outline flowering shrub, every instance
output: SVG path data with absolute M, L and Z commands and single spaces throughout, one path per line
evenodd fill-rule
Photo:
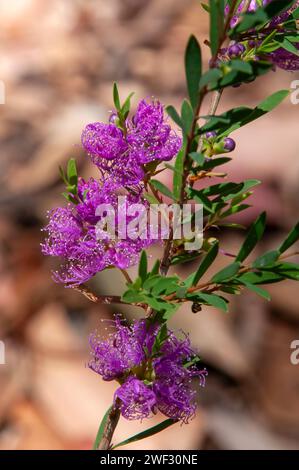
M 263 212 L 250 227 L 244 241 L 230 263 L 206 281 L 201 281 L 219 253 L 219 239 L 210 236 L 210 230 L 227 226 L 235 230 L 242 227 L 230 221 L 229 217 L 249 208 L 244 202 L 252 193 L 252 188 L 261 182 L 249 179 L 238 183 L 224 182 L 201 186 L 201 179 L 212 177 L 225 178 L 227 174 L 214 169 L 229 162 L 236 145 L 231 133 L 273 110 L 289 94 L 288 90 L 277 91 L 253 108 L 242 106 L 217 115 L 218 104 L 225 88 L 244 86 L 278 67 L 290 71 L 299 69 L 298 1 L 266 0 L 212 0 L 203 6 L 210 16 L 210 36 L 206 43 L 211 49 L 211 57 L 208 71 L 202 71 L 201 48 L 196 38 L 191 35 L 185 53 L 185 66 L 188 98 L 183 101 L 180 112 L 172 106 L 165 107 L 158 101 L 141 100 L 134 115 L 130 110 L 132 94 L 122 104 L 116 83 L 112 89 L 115 109 L 107 123 L 96 122 L 87 125 L 82 134 L 82 145 L 98 170 L 98 178 L 86 181 L 78 177 L 74 160 L 70 160 L 66 172 L 60 171 L 66 186 L 67 205 L 50 211 L 46 238 L 42 245 L 43 254 L 61 258 L 61 267 L 53 273 L 54 280 L 80 291 L 93 302 L 137 305 L 144 315 L 128 327 L 118 315 L 107 338 L 94 334 L 90 336 L 91 357 L 89 368 L 107 381 L 116 380 L 119 384 L 109 409 L 103 419 L 95 443 L 95 448 L 110 449 L 113 434 L 120 415 L 129 420 L 148 418 L 159 411 L 168 418 L 146 432 L 147 437 L 179 421 L 187 424 L 195 414 L 199 387 L 204 385 L 207 371 L 201 367 L 198 353 L 192 349 L 188 335 L 171 331 L 167 323 L 182 303 L 189 303 L 193 312 L 200 312 L 202 304 L 228 311 L 229 297 L 246 288 L 269 300 L 269 293 L 260 286 L 288 279 L 299 280 L 299 265 L 285 260 L 296 253 L 287 251 L 299 238 L 299 222 L 277 248 L 249 262 L 245 261 L 262 237 L 267 217 Z M 147 214 L 150 205 L 162 204 L 166 209 L 175 204 L 182 213 L 184 205 L 200 204 L 203 209 L 203 229 L 199 234 L 196 225 L 190 237 L 175 238 L 174 217 L 169 216 L 170 232 L 161 231 L 157 241 L 163 248 L 161 257 L 149 270 L 146 249 L 154 242 L 147 219 L 142 219 L 142 231 L 136 229 L 134 216 L 127 211 L 135 203 Z M 111 267 L 120 269 L 126 279 L 127 287 L 122 296 L 98 296 L 84 284 L 97 273 Z M 168 274 L 170 267 L 190 260 L 198 260 L 197 269 L 185 279 Z M 154 177 L 166 169 L 173 171 L 173 183 L 170 189 Z M 115 217 L 114 232 L 108 229 L 106 217 L 112 211 Z M 208 115 L 202 116 L 202 104 L 211 95 L 211 104 Z M 138 276 L 133 281 L 127 271 L 128 267 L 138 264 Z M 191 238 L 202 240 L 199 248 L 190 250 L 187 243 Z M 135 441 L 144 437 L 143 433 L 124 442 Z M 189 222 L 197 225 L 194 211 Z M 119 197 L 126 198 L 123 206 L 118 205 Z M 177 131 L 171 128 L 170 118 L 174 121 Z M 206 121 L 199 126 L 199 117 Z

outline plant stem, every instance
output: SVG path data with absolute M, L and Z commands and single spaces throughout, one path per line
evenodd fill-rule
M 97 303 L 107 305 L 115 303 L 119 304 L 128 305 L 126 302 L 122 301 L 120 296 L 111 295 L 109 296 L 105 295 L 105 296 L 98 295 L 91 291 L 85 284 L 82 284 L 78 286 L 74 286 L 73 289 L 79 292 L 84 295 L 87 299 L 95 303 Z M 146 309 L 147 305 L 140 303 L 134 303 L 136 304 L 132 304 L 132 305 L 140 307 L 144 309 Z
M 189 153 L 190 153 L 192 144 L 195 137 L 197 122 L 199 117 L 201 106 L 205 97 L 209 92 L 206 86 L 199 92 L 198 103 L 195 110 L 190 132 L 187 138 L 187 142 L 183 160 L 183 178 L 180 197 L 180 205 L 184 204 L 186 197 L 186 193 L 185 189 L 190 169 Z M 111 441 L 120 416 L 120 412 L 118 408 L 114 408 L 109 414 L 105 427 L 104 435 L 99 445 L 99 450 L 106 450 L 110 448 Z M 160 271 L 161 275 L 166 276 L 168 272 L 171 262 L 173 246 L 173 225 L 170 230 L 169 237 L 165 245 L 160 265 Z M 237 0 L 233 0 L 230 10 L 227 16 L 223 31 L 223 35 L 219 42 L 218 48 L 215 54 L 212 58 L 210 67 L 212 68 L 216 62 L 219 51 L 223 43 L 226 39 L 227 32 L 229 28 L 231 19 L 235 10 L 237 4 Z M 222 90 L 217 90 L 213 96 L 210 112 L 211 114 L 215 113 L 219 103 L 222 94 Z M 148 317 L 152 316 L 154 312 L 152 308 L 145 306 Z M 155 193 L 155 189 L 150 185 L 154 195 L 159 199 Z
M 120 411 L 119 407 L 113 407 L 110 412 L 108 416 L 103 434 L 103 436 L 99 444 L 98 449 L 99 450 L 109 450 L 111 446 L 111 443 L 115 429 L 116 429 L 120 416 Z

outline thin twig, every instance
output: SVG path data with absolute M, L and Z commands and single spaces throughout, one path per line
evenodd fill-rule
M 82 284 L 78 286 L 74 286 L 73 289 L 79 292 L 84 295 L 87 299 L 95 303 L 97 303 L 107 305 L 115 303 L 119 304 L 128 305 L 126 302 L 122 301 L 120 296 L 111 295 L 109 296 L 105 295 L 105 296 L 98 295 L 91 291 L 86 285 Z M 134 303 L 136 304 L 131 304 L 145 309 L 148 307 L 144 304 L 140 303 Z
M 133 281 L 128 272 L 124 269 L 119 268 L 121 269 L 120 270 L 127 282 L 127 283 L 132 284 L 133 282 Z

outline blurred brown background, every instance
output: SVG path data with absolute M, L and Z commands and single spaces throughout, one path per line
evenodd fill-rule
M 80 146 L 80 132 L 86 123 L 105 119 L 112 106 L 111 83 L 117 79 L 123 97 L 133 90 L 137 99 L 154 95 L 166 104 L 178 105 L 184 95 L 183 51 L 189 34 L 193 31 L 202 42 L 208 34 L 207 16 L 195 0 L 26 0 L 0 0 L 0 78 L 6 87 L 6 103 L 0 106 L 1 183 L 0 188 L 0 339 L 6 343 L 6 365 L 0 365 L 0 449 L 89 449 L 101 418 L 111 401 L 114 384 L 104 382 L 87 368 L 89 333 L 100 326 L 100 319 L 121 311 L 129 317 L 141 315 L 139 311 L 121 310 L 116 306 L 105 310 L 89 302 L 77 293 L 53 282 L 49 273 L 54 263 L 40 254 L 41 228 L 45 223 L 45 210 L 63 202 L 57 168 L 76 156 L 82 176 L 91 175 L 92 169 Z M 192 339 L 209 371 L 206 389 L 201 392 L 199 413 L 189 426 L 175 426 L 152 438 L 136 444 L 132 448 L 155 449 L 278 449 L 299 448 L 299 367 L 290 363 L 290 342 L 299 338 L 299 284 L 289 281 L 270 288 L 273 300 L 269 303 L 250 294 L 243 294 L 232 302 L 230 314 L 226 315 L 209 308 L 195 315 L 188 309 L 179 311 L 172 324 L 191 332 Z M 298 106 L 286 100 L 278 110 L 236 133 L 237 145 L 233 161 L 227 169 L 232 179 L 257 178 L 263 181 L 251 201 L 254 206 L 241 218 L 248 225 L 260 210 L 267 209 L 269 216 L 267 234 L 259 250 L 269 249 L 282 239 L 299 214 Z M 224 92 L 220 111 L 238 105 L 254 105 L 270 93 L 289 86 L 299 75 L 276 71 L 252 84 Z M 93 288 L 99 292 L 120 293 L 123 281 L 117 272 L 101 273 L 93 282 Z M 150 422 L 137 423 L 121 421 L 115 437 L 116 442 L 162 419 L 159 415 Z M 236 250 L 243 234 L 226 231 L 221 238 L 230 253 Z M 195 266 L 189 266 L 179 271 L 184 274 Z M 203 45 L 206 64 L 209 50 Z M 154 248 L 153 259 L 159 255 L 159 249 Z

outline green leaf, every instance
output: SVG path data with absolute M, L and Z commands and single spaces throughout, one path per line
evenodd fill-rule
M 62 194 L 65 199 L 69 202 L 76 205 L 78 204 L 78 200 L 75 197 L 68 193 L 64 192 Z
M 200 80 L 199 87 L 200 91 L 202 89 L 206 86 L 210 84 L 212 84 L 212 86 L 217 88 L 217 84 L 220 79 L 222 76 L 223 75 L 220 69 L 216 68 L 212 68 L 214 69 L 211 69 L 204 74 L 202 76 Z
M 216 116 L 216 115 L 210 117 L 209 121 L 205 125 L 201 127 L 200 131 L 203 133 L 210 131 L 217 130 L 222 130 L 227 128 L 235 124 L 241 123 L 243 119 L 247 117 L 252 111 L 249 107 L 238 107 L 225 112 L 220 115 Z
M 161 347 L 168 337 L 169 336 L 168 331 L 167 324 L 165 323 L 163 323 L 156 336 L 153 346 L 152 350 L 152 354 L 156 354 L 160 351 Z
M 192 108 L 187 100 L 184 100 L 182 104 L 181 112 L 183 127 L 184 133 L 185 131 L 186 136 L 188 136 L 191 130 L 193 122 L 193 118 L 194 116 Z
M 140 258 L 139 265 L 138 274 L 142 281 L 143 283 L 146 279 L 147 275 L 147 254 L 145 250 L 143 250 Z
M 181 118 L 179 114 L 175 108 L 171 105 L 170 105 L 166 107 L 166 110 L 168 114 L 171 118 L 179 127 L 183 129 L 183 123 Z
M 259 215 L 255 222 L 251 226 L 247 236 L 235 260 L 242 263 L 251 252 L 262 237 L 264 232 L 266 221 L 266 213 L 264 212 Z
M 299 52 L 292 42 L 289 41 L 286 37 L 282 37 L 282 38 L 277 39 L 276 44 L 277 42 L 278 47 L 280 47 L 293 54 L 297 56 L 299 55 Z
M 203 3 L 202 1 L 201 4 L 201 5 L 204 10 L 209 13 L 210 11 L 210 9 L 208 5 Z
M 222 283 L 229 280 L 235 276 L 238 272 L 240 268 L 240 263 L 238 262 L 233 262 L 217 273 L 212 277 L 212 282 L 216 283 Z
M 174 200 L 175 200 L 175 198 L 172 192 L 161 182 L 157 180 L 153 179 L 151 179 L 151 183 L 155 188 L 156 189 L 161 193 L 166 196 Z
M 212 56 L 215 56 L 218 50 L 223 33 L 224 21 L 224 0 L 209 0 L 210 14 L 210 44 Z
M 171 261 L 171 265 L 183 264 L 184 263 L 193 261 L 201 257 L 201 252 L 196 252 L 192 253 L 182 253 L 174 256 Z
M 113 446 L 112 449 L 115 449 L 122 446 L 147 438 L 156 434 L 162 431 L 172 425 L 176 423 L 178 421 L 171 419 L 166 419 L 166 420 L 154 426 L 123 441 Z
M 63 168 L 62 166 L 59 166 L 59 170 L 60 176 L 63 181 L 67 186 L 68 182 L 68 181 Z
M 177 290 L 178 286 L 178 278 L 173 276 L 174 277 L 161 277 L 159 281 L 155 284 L 151 291 L 151 292 L 153 296 L 168 295 L 173 293 Z
M 184 160 L 184 148 L 182 148 L 178 154 L 175 160 L 175 171 L 173 177 L 173 195 L 175 200 L 179 200 L 180 198 L 181 191 L 183 180 Z
M 271 300 L 271 297 L 269 293 L 265 290 L 257 286 L 246 281 L 243 281 L 243 284 L 250 290 L 259 295 L 263 298 L 269 301 Z
M 201 204 L 202 204 L 204 208 L 208 213 L 212 214 L 214 213 L 213 206 L 212 202 L 201 192 L 200 191 L 192 190 L 191 193 L 195 200 Z
M 254 285 L 259 284 L 267 284 L 279 282 L 283 280 L 284 276 L 281 275 L 276 273 L 265 271 L 259 271 L 257 272 L 251 272 L 245 273 L 239 276 L 238 276 L 237 280 L 243 283 L 244 281 Z
M 264 267 L 273 265 L 277 260 L 280 254 L 281 253 L 277 250 L 272 250 L 274 251 L 270 251 L 257 258 L 252 265 L 252 267 L 257 268 L 262 268 Z
M 232 159 L 228 157 L 221 157 L 217 158 L 212 158 L 208 161 L 205 161 L 204 165 L 202 167 L 203 170 L 209 170 L 227 163 L 231 161 Z
M 243 121 L 242 124 L 246 123 L 251 122 L 261 116 L 271 111 L 281 103 L 289 94 L 289 90 L 279 90 L 268 97 L 259 104 L 248 117 L 248 118 Z
M 201 153 L 197 152 L 192 152 L 189 154 L 192 159 L 193 160 L 200 166 L 202 166 L 205 161 L 205 155 Z
M 77 172 L 76 163 L 75 159 L 71 159 L 68 161 L 67 170 L 67 177 L 68 183 L 76 188 L 77 188 L 78 177 Z
M 150 274 L 152 275 L 150 276 L 153 276 L 159 273 L 160 261 L 161 260 L 156 260 L 154 264 Z
M 289 248 L 296 242 L 298 241 L 299 237 L 299 221 L 293 228 L 288 235 L 285 240 L 281 245 L 278 250 L 279 250 L 280 254 L 284 252 Z
M 239 120 L 235 120 L 231 125 L 225 128 L 223 127 L 221 130 L 222 133 L 221 136 L 228 135 L 232 132 L 250 123 L 266 114 L 274 109 L 284 100 L 289 93 L 289 90 L 281 90 L 274 93 L 268 97 L 260 103 L 253 109 L 247 108 L 243 109 L 248 109 L 247 116 Z
M 125 120 L 128 115 L 130 110 L 131 103 L 131 99 L 134 94 L 134 92 L 133 92 L 129 94 L 129 95 L 126 99 L 122 107 L 121 108 L 121 114 Z
M 121 112 L 121 107 L 119 94 L 118 89 L 116 82 L 114 82 L 113 87 L 113 97 L 114 105 L 117 111 L 120 112 Z
M 198 103 L 199 85 L 201 74 L 202 69 L 201 50 L 200 46 L 195 36 L 191 35 L 188 42 L 185 54 L 185 69 L 187 85 L 188 92 L 191 104 L 193 109 L 196 109 Z
M 213 306 L 217 308 L 226 312 L 228 311 L 228 306 L 226 301 L 221 297 L 217 295 L 200 292 L 196 296 L 196 301 L 202 302 L 202 303 Z
M 160 282 L 161 278 L 161 277 L 157 272 L 156 274 L 149 276 L 146 280 L 143 285 L 143 287 L 146 291 L 150 292 L 153 287 L 158 283 Z
M 143 302 L 144 298 L 143 298 L 142 294 L 139 293 L 133 290 L 129 289 L 122 295 L 122 300 L 127 303 L 131 304 L 136 303 Z
M 111 405 L 106 412 L 100 424 L 96 437 L 95 441 L 93 445 L 93 450 L 97 450 L 102 439 L 105 428 L 106 423 L 110 413 L 111 412 L 113 407 Z
M 275 266 L 274 267 L 270 267 L 269 269 L 277 274 L 281 275 L 285 278 L 296 280 L 299 280 L 299 264 L 293 263 L 281 263 L 283 262 L 279 263 Z M 268 268 L 263 268 L 266 269 Z
M 191 275 L 190 280 L 190 287 L 195 286 L 211 265 L 217 256 L 218 252 L 219 246 L 218 242 L 215 242 L 211 247 L 201 262 L 196 272 Z
M 144 198 L 151 204 L 159 204 L 159 202 L 153 194 L 148 193 L 144 192 L 143 195 Z

